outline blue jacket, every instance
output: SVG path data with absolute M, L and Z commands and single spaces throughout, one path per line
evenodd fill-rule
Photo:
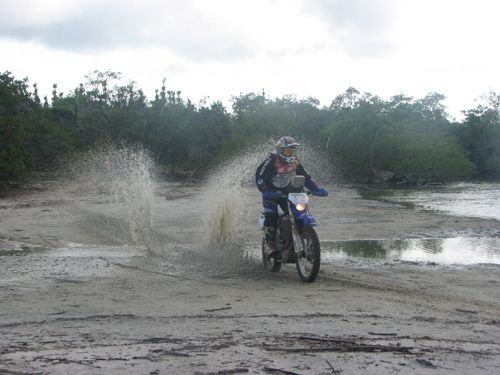
M 284 190 L 274 186 L 272 182 L 273 178 L 277 176 L 276 163 L 277 154 L 271 153 L 269 157 L 262 162 L 259 166 L 256 171 L 255 180 L 257 187 L 261 192 L 267 191 L 271 191 Z M 318 190 L 319 188 L 312 178 L 301 164 L 299 163 L 295 171 L 295 174 L 305 176 L 305 186 L 312 191 Z

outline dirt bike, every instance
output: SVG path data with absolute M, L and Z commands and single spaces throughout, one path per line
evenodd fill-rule
M 303 189 L 305 181 L 305 176 L 295 176 L 286 190 L 289 192 L 283 196 L 287 198 L 288 212 L 281 214 L 278 219 L 278 224 L 275 243 L 275 249 L 271 249 L 263 238 L 262 245 L 262 257 L 265 268 L 272 272 L 278 272 L 284 263 L 295 263 L 299 275 L 302 281 L 307 282 L 313 282 L 317 277 L 320 267 L 320 245 L 318 237 L 313 227 L 319 224 L 316 219 L 310 214 L 308 206 L 309 196 Z

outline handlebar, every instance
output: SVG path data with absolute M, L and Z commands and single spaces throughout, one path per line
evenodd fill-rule
M 314 194 L 310 191 L 302 191 L 299 193 L 304 193 L 308 195 L 309 196 L 313 195 L 314 197 Z M 281 198 L 288 198 L 288 194 L 291 194 L 289 193 L 282 193 Z

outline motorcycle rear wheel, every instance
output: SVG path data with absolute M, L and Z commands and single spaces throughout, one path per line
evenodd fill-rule
M 264 239 L 262 242 L 262 254 L 263 264 L 266 270 L 270 271 L 271 272 L 279 272 L 281 268 L 282 264 L 282 263 L 277 260 L 276 257 L 272 257 L 268 255 L 269 253 L 268 247 Z
M 297 270 L 302 281 L 307 282 L 313 282 L 316 278 L 319 272 L 320 266 L 320 245 L 318 237 L 314 229 L 310 227 L 303 228 L 302 239 L 304 247 L 304 251 L 299 252 L 297 255 L 297 260 L 296 264 Z

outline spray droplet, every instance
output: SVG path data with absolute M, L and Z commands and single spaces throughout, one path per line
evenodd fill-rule
M 93 192 L 105 197 L 104 201 L 123 206 L 121 217 L 128 225 L 129 234 L 133 243 L 151 248 L 151 233 L 152 217 L 151 213 L 153 197 L 153 180 L 152 176 L 153 162 L 147 151 L 138 146 L 117 145 L 104 145 L 89 152 L 73 166 L 73 172 L 77 174 L 79 189 L 84 192 Z

